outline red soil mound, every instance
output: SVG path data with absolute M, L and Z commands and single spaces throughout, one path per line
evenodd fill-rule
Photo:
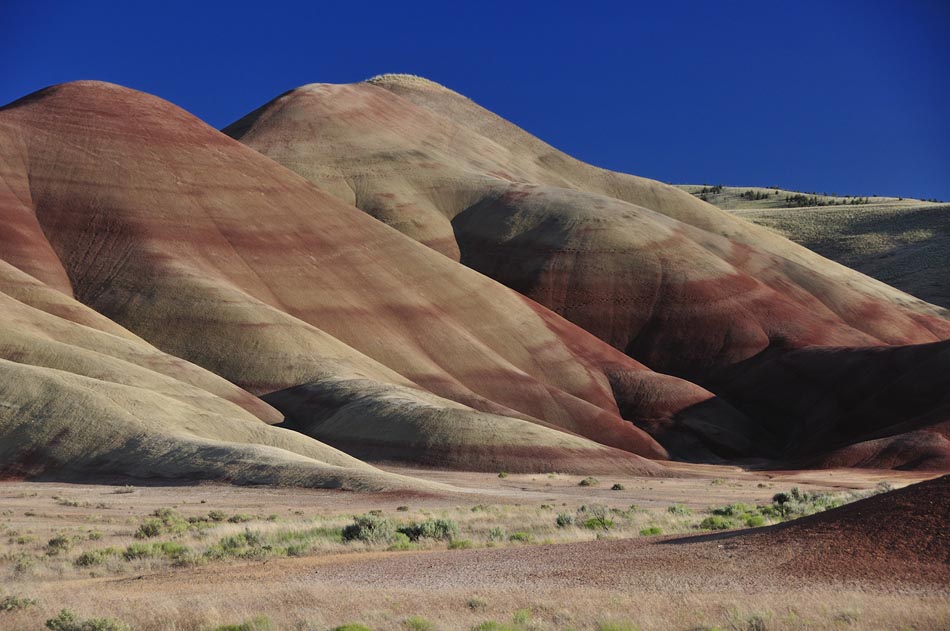
M 848 576 L 897 581 L 910 578 L 946 585 L 950 580 L 950 475 L 938 478 L 849 504 L 842 507 L 737 537 L 734 542 L 743 547 L 756 546 L 782 560 L 778 569 L 798 574 L 835 577 Z
M 290 417 L 287 423 L 333 445 L 374 445 L 367 457 L 418 460 L 437 452 L 439 464 L 524 470 L 524 449 L 539 448 L 550 470 L 617 466 L 653 474 L 663 470 L 655 464 L 580 437 L 653 458 L 666 458 L 666 450 L 636 424 L 707 424 L 735 434 L 748 420 L 699 386 L 654 372 L 517 293 L 409 239 L 163 100 L 110 84 L 81 82 L 46 89 L 0 109 L 0 221 L 14 229 L 0 232 L 0 257 L 18 269 L 92 308 L 162 350 L 197 364 L 253 393 L 262 394 Z

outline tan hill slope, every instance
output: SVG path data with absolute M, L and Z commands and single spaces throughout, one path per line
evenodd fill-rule
M 803 193 L 773 188 L 749 187 L 723 187 L 715 193 L 709 186 L 683 185 L 680 188 L 754 223 L 767 227 L 820 254 L 934 304 L 950 308 L 950 268 L 945 264 L 950 258 L 950 204 L 933 201 L 886 197 L 852 197 Z
M 824 258 L 764 228 L 753 225 L 670 185 L 588 166 L 564 154 L 451 90 L 426 80 L 402 75 L 385 75 L 357 85 L 312 84 L 287 92 L 226 128 L 225 132 L 300 174 L 318 186 L 445 255 L 478 270 L 546 306 L 653 369 L 693 380 L 728 397 L 743 388 L 729 382 L 768 384 L 772 357 L 792 350 L 805 357 L 817 346 L 841 347 L 841 353 L 816 355 L 824 370 L 850 380 L 850 348 L 931 343 L 950 338 L 946 311 Z M 682 457 L 707 457 L 706 447 L 723 456 L 796 456 L 839 446 L 823 431 L 804 449 L 789 436 L 812 428 L 821 417 L 796 419 L 795 431 L 777 430 L 751 403 L 745 411 L 764 432 L 751 441 L 733 441 L 714 426 L 692 424 L 687 436 L 679 424 L 648 424 L 653 437 Z M 843 442 L 859 441 L 870 432 L 900 436 L 903 425 L 920 416 L 914 397 L 935 402 L 950 384 L 939 376 L 912 392 L 894 390 L 887 418 L 872 426 L 839 425 Z M 768 386 L 776 405 L 831 396 L 842 384 L 791 375 L 783 384 Z M 947 372 L 950 360 L 932 345 L 916 352 Z M 898 462 L 868 455 L 865 465 L 913 466 L 914 458 Z M 887 388 L 893 374 L 875 371 L 870 390 Z M 945 419 L 946 411 L 937 406 L 936 419 Z M 746 404 L 750 397 L 736 396 L 736 405 Z
M 378 471 L 343 453 L 300 434 L 268 425 L 281 419 L 281 415 L 255 397 L 215 375 L 178 358 L 166 354 L 69 297 L 0 260 L 0 477 L 113 478 L 122 476 L 158 480 L 214 480 L 250 484 L 284 484 L 359 489 L 438 490 L 435 486 Z
M 746 418 L 699 386 L 652 371 L 526 298 L 402 235 L 172 105 L 154 97 L 109 84 L 82 81 L 42 90 L 0 110 L 0 217 L 9 229 L 0 234 L 0 258 L 45 286 L 91 308 L 135 336 L 265 398 L 289 417 L 286 424 L 366 458 L 495 470 L 615 470 L 662 473 L 662 468 L 633 454 L 664 459 L 668 452 L 638 425 L 676 426 L 689 436 L 693 427 L 715 427 L 719 442 L 743 444 L 756 434 Z M 82 423 L 81 405 L 61 422 Z

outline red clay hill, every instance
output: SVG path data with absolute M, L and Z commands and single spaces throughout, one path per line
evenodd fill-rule
M 725 547 L 735 546 L 736 553 L 769 557 L 778 572 L 811 578 L 854 578 L 877 580 L 892 584 L 908 580 L 945 586 L 950 580 L 950 531 L 946 528 L 950 520 L 950 476 L 944 476 L 773 527 L 751 531 L 720 542 Z
M 323 191 L 287 169 L 161 99 L 111 84 L 82 82 L 48 88 L 0 109 L 0 222 L 0 257 L 13 273 L 65 305 L 57 314 L 69 326 L 91 322 L 215 375 L 217 389 L 263 423 L 279 421 L 360 458 L 490 470 L 626 470 L 660 475 L 664 470 L 646 458 L 665 459 L 668 451 L 637 425 L 660 423 L 709 425 L 738 442 L 756 432 L 745 417 L 698 385 L 654 372 L 516 292 L 429 249 Z M 56 416 L 68 428 L 57 444 L 97 435 L 82 401 L 69 395 L 70 411 Z M 46 361 L 28 341 L 0 345 L 1 358 L 33 366 Z M 95 355 L 80 367 L 72 363 L 57 368 L 101 380 L 118 379 L 95 364 L 103 352 L 93 341 L 82 341 Z M 178 435 L 160 414 L 142 404 L 135 409 L 142 431 Z M 33 444 L 12 413 L 0 426 L 24 445 Z M 185 410 L 179 422 L 200 433 L 208 420 Z M 80 344 L 82 328 L 67 343 Z M 248 397 L 261 394 L 273 407 Z M 175 392 L 189 401 L 198 395 Z M 16 395 L 33 401 L 39 394 Z
M 925 437 L 929 456 L 921 459 L 907 450 L 882 456 L 895 436 L 950 420 L 946 404 L 950 359 L 939 342 L 950 337 L 947 312 L 842 266 L 663 183 L 599 169 L 573 159 L 453 91 L 424 79 L 403 75 L 386 75 L 353 85 L 312 84 L 284 94 L 226 128 L 225 132 L 300 174 L 318 186 L 446 256 L 483 273 L 547 307 L 653 369 L 690 380 L 712 390 L 752 418 L 765 437 L 757 437 L 752 448 L 716 438 L 716 430 L 699 427 L 684 435 L 681 424 L 648 423 L 652 435 L 679 456 L 765 456 L 773 452 L 797 458 L 873 439 L 859 455 L 835 455 L 834 461 L 873 466 L 938 466 L 950 450 L 942 425 Z M 776 360 L 791 353 L 782 376 L 777 381 Z M 915 350 L 870 353 L 860 349 L 910 347 Z M 936 371 L 902 372 L 916 362 Z M 867 406 L 876 410 L 865 423 L 860 417 Z
M 109 84 L 84 81 L 45 89 L 0 109 L 0 369 L 5 372 L 0 409 L 0 474 L 30 476 L 68 472 L 374 488 L 430 488 L 373 468 L 360 460 L 485 470 L 667 473 L 655 460 L 749 458 L 763 464 L 791 458 L 908 467 L 943 466 L 946 461 L 947 323 L 938 310 L 658 183 L 595 169 L 572 160 L 444 88 L 397 77 L 354 86 L 314 86 L 291 92 L 228 130 L 250 148 L 157 97 Z M 778 422 L 769 406 L 841 392 L 839 407 Z M 901 457 L 881 459 L 901 440 Z M 926 459 L 912 448 L 926 442 Z M 876 412 L 868 421 L 861 402 Z

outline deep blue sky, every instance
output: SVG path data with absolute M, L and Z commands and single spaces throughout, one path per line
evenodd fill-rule
M 287 89 L 309 82 L 353 82 L 385 71 L 421 74 L 453 88 L 571 154 L 598 165 L 672 182 L 778 185 L 792 189 L 950 198 L 950 0 L 695 2 L 394 2 L 135 2 L 0 0 L 0 101 L 5 103 L 49 84 L 78 79 L 108 80 L 156 94 L 221 127 Z

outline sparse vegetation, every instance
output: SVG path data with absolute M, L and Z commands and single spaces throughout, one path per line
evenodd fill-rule
M 245 523 L 253 520 L 254 518 L 252 516 L 244 514 L 236 514 L 231 516 L 226 520 L 230 523 Z
M 716 531 L 702 529 L 712 525 L 739 528 L 766 525 L 892 488 L 886 484 L 861 493 L 815 491 L 813 486 L 783 487 L 780 479 L 759 485 L 737 476 L 720 483 L 707 479 L 697 481 L 696 492 L 722 498 L 722 504 L 703 509 L 689 502 L 690 512 L 668 508 L 685 497 L 677 481 L 664 502 L 658 481 L 623 480 L 640 506 L 630 504 L 625 493 L 598 493 L 605 505 L 578 502 L 590 494 L 576 486 L 581 476 L 565 477 L 549 490 L 547 474 L 538 474 L 533 482 L 544 494 L 526 495 L 524 500 L 493 503 L 481 497 L 466 504 L 435 502 L 427 497 L 413 500 L 412 512 L 398 509 L 397 502 L 362 507 L 377 509 L 372 520 L 390 520 L 395 533 L 391 541 L 344 540 L 342 532 L 358 518 L 313 505 L 306 508 L 255 502 L 238 504 L 219 514 L 197 505 L 202 494 L 157 512 L 148 500 L 156 491 L 150 487 L 139 488 L 132 504 L 138 507 L 127 514 L 94 512 L 95 500 L 85 510 L 69 507 L 49 527 L 36 525 L 49 514 L 25 521 L 22 507 L 6 518 L 0 510 L 0 546 L 7 545 L 0 560 L 0 585 L 25 590 L 16 596 L 41 597 L 43 608 L 11 613 L 6 619 L 20 622 L 35 614 L 41 622 L 66 606 L 78 613 L 71 623 L 83 624 L 92 613 L 142 629 L 154 627 L 148 606 L 141 611 L 69 598 L 52 601 L 56 608 L 45 609 L 52 592 L 41 586 L 44 581 L 96 577 L 125 577 L 109 583 L 134 589 L 136 577 L 169 576 L 190 580 L 192 565 L 210 565 L 208 575 L 230 572 L 223 564 L 260 559 L 260 563 L 238 565 L 236 571 L 282 572 L 303 566 L 283 562 L 280 557 L 347 554 L 361 551 L 449 549 L 477 559 L 481 548 L 589 541 L 599 537 L 652 537 Z M 490 605 L 475 591 L 465 595 L 456 592 L 435 610 L 428 599 L 408 611 L 403 604 L 391 611 L 377 610 L 363 621 L 377 628 L 414 629 L 412 619 L 434 623 L 436 628 L 469 628 L 488 619 L 487 628 L 527 631 L 559 628 L 598 629 L 607 624 L 625 624 L 631 610 L 605 603 L 592 614 L 565 605 L 564 619 L 543 599 L 515 602 L 492 592 Z M 273 629 L 325 630 L 343 620 L 360 620 L 361 613 L 350 608 L 321 610 L 328 606 L 324 598 L 316 605 L 294 600 L 310 612 L 293 617 L 278 608 L 255 609 L 254 599 L 231 611 L 224 600 L 213 601 L 217 611 L 197 619 L 179 618 L 168 623 L 183 631 L 249 630 L 253 611 L 272 615 Z M 748 622 L 758 611 L 769 630 L 798 628 L 779 620 L 775 600 L 749 605 L 734 616 L 704 608 L 702 616 L 671 619 L 672 629 L 749 629 Z M 858 610 L 853 599 L 829 604 L 826 614 L 809 613 L 809 628 L 825 631 L 850 624 L 836 617 L 840 611 L 860 611 L 859 621 L 850 628 L 875 625 L 875 615 L 866 609 Z M 399 528 L 432 533 L 423 523 L 452 522 L 459 529 L 448 538 L 420 536 L 414 543 Z M 170 531 L 151 538 L 134 538 L 139 526 L 149 519 L 172 524 Z M 69 549 L 47 556 L 48 541 L 56 536 L 69 542 Z M 513 615 L 518 606 L 534 613 L 527 623 L 520 624 Z M 250 515 L 250 521 L 229 522 L 230 515 Z M 7 599 L 0 598 L 0 620 L 5 616 Z M 573 500 L 556 496 L 558 492 L 573 493 Z M 210 506 L 221 506 L 214 497 L 208 494 Z M 19 545 L 17 539 L 28 536 L 34 537 Z M 74 497 L 85 499 L 93 496 L 74 493 Z M 604 480 L 604 492 L 613 484 Z
M 470 610 L 475 611 L 483 610 L 488 607 L 488 603 L 480 598 L 472 598 L 467 601 L 466 605 Z
M 140 559 L 157 558 L 164 558 L 168 560 L 178 562 L 183 560 L 189 552 L 188 548 L 182 544 L 170 541 L 168 542 L 144 543 L 134 543 L 129 545 L 122 553 L 122 557 L 127 561 L 132 561 Z
M 599 622 L 597 626 L 597 631 L 640 631 L 640 627 L 637 625 L 629 622 L 609 621 Z
M 624 485 L 621 483 L 616 483 L 612 485 L 611 490 L 617 491 L 621 491 L 625 489 Z
M 579 482 L 579 486 L 588 487 L 595 486 L 599 484 L 599 480 L 597 478 L 590 476 L 592 477 L 587 477 L 583 479 Z
M 512 621 L 514 624 L 523 626 L 530 623 L 532 617 L 530 609 L 519 609 L 514 613 L 512 617 Z
M 389 543 L 394 540 L 397 531 L 394 522 L 389 519 L 370 514 L 355 517 L 355 522 L 343 528 L 342 535 L 343 541 L 361 541 L 369 543 Z
M 491 528 L 488 532 L 488 540 L 491 542 L 503 541 L 505 539 L 506 535 L 504 528 L 496 526 Z
M 411 616 L 403 621 L 402 627 L 409 631 L 436 631 L 436 625 L 422 616 Z
M 734 527 L 734 523 L 726 518 L 719 515 L 713 515 L 703 519 L 699 526 L 700 529 L 709 530 L 725 530 Z
M 256 616 L 250 619 L 237 624 L 227 624 L 216 626 L 208 631 L 270 631 L 273 626 L 271 620 L 266 616 Z
M 417 523 L 412 523 L 398 528 L 398 532 L 405 534 L 411 541 L 416 542 L 422 539 L 429 539 L 446 541 L 451 540 L 457 537 L 459 533 L 459 526 L 455 521 L 444 519 L 432 519 Z
M 4 596 L 0 596 L 0 612 L 12 612 L 36 606 L 37 601 L 34 599 L 13 595 L 8 595 Z
M 161 508 L 153 511 L 151 518 L 145 520 L 139 527 L 135 534 L 136 538 L 145 539 L 170 534 L 179 534 L 191 529 L 197 529 L 208 520 L 193 517 L 191 521 L 186 520 L 177 512 L 169 508 Z
M 81 619 L 72 611 L 68 609 L 62 609 L 56 617 L 49 619 L 45 622 L 45 626 L 52 631 L 128 631 L 129 627 L 120 621 L 112 618 L 99 618 Z
M 90 504 L 75 500 L 71 498 L 56 496 L 52 497 L 56 503 L 61 506 L 74 507 L 80 507 L 87 506 Z
M 91 550 L 82 552 L 74 561 L 74 565 L 78 567 L 89 567 L 99 565 L 103 563 L 110 558 L 119 556 L 119 550 L 110 547 L 98 550 Z
M 451 541 L 448 546 L 448 548 L 454 550 L 469 549 L 473 547 L 473 543 L 471 540 L 463 539 L 457 539 Z
M 555 519 L 555 522 L 558 528 L 566 528 L 574 524 L 574 516 L 568 513 L 559 513 Z
M 588 511 L 589 516 L 584 522 L 584 527 L 593 530 L 598 530 L 609 531 L 614 525 L 614 521 L 608 518 L 609 512 L 605 506 L 591 506 Z
M 73 547 L 73 542 L 71 538 L 61 534 L 59 534 L 49 540 L 46 547 L 46 553 L 50 556 L 55 556 L 69 551 Z

